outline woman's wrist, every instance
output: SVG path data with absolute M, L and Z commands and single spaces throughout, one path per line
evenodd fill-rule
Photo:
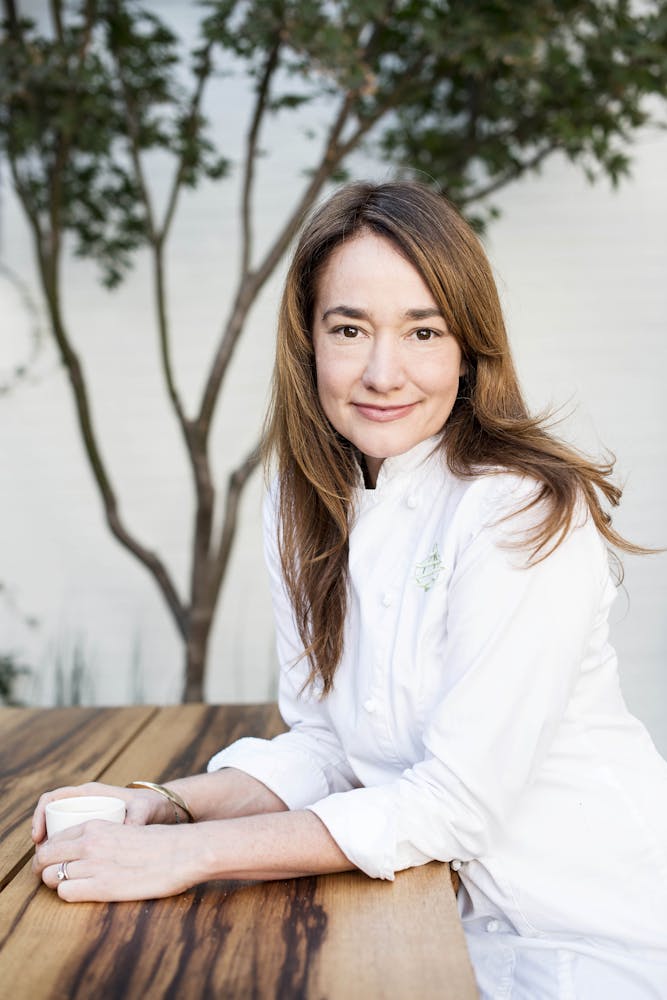
M 166 786 L 182 798 L 198 822 L 210 821 L 286 810 L 286 804 L 259 781 L 234 768 L 226 768 L 219 771 L 199 774 L 167 781 Z
M 146 802 L 148 812 L 147 825 L 153 824 L 158 825 L 169 825 L 176 824 L 176 819 L 173 806 L 169 801 L 157 792 L 153 790 L 144 788 L 138 788 L 136 789 L 131 789 L 136 795 L 140 795 Z
M 155 793 L 170 804 L 173 815 L 173 821 L 178 824 L 183 822 L 190 823 L 195 823 L 195 817 L 185 801 L 178 793 L 170 787 L 146 780 L 141 779 L 130 782 L 127 787 L 133 789 L 144 789 Z

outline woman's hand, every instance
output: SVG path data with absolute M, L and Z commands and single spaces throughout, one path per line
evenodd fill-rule
M 132 826 L 142 826 L 150 824 L 169 824 L 174 822 L 175 816 L 171 803 L 159 794 L 148 789 L 130 789 L 94 782 L 90 782 L 79 786 L 62 787 L 45 793 L 40 797 L 32 818 L 32 840 L 39 845 L 46 836 L 45 808 L 47 803 L 63 798 L 83 796 L 112 796 L 122 799 L 126 804 L 126 815 L 125 824 Z
M 195 885 L 214 879 L 280 879 L 350 870 L 355 867 L 342 852 L 320 819 L 312 811 L 280 811 L 225 820 L 202 821 L 195 824 L 138 826 L 95 820 L 62 831 L 37 846 L 32 870 L 65 901 L 113 901 L 151 899 L 178 894 Z
M 120 824 L 99 820 L 91 821 L 62 831 L 37 847 L 33 861 L 33 870 L 49 888 L 56 889 L 62 899 L 68 901 L 113 901 L 149 899 L 179 894 L 202 880 L 205 875 L 200 868 L 202 851 L 198 841 L 197 827 L 191 826 L 148 826 Z M 58 869 L 63 862 L 67 862 L 66 878 L 58 880 Z

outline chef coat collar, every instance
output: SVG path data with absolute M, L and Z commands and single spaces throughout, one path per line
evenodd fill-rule
M 367 497 L 377 499 L 395 484 L 404 483 L 406 479 L 411 478 L 420 467 L 425 465 L 429 457 L 441 447 L 442 435 L 438 434 L 423 440 L 406 452 L 383 460 L 374 489 L 364 489 L 363 484 L 363 475 L 360 468 L 360 485 Z

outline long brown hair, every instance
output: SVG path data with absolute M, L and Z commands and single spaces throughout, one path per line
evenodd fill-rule
M 266 421 L 265 455 L 277 457 L 279 549 L 286 586 L 293 605 L 298 630 L 311 666 L 310 681 L 320 678 L 323 694 L 329 693 L 342 652 L 347 593 L 348 547 L 352 500 L 360 469 L 353 446 L 336 432 L 324 414 L 318 396 L 312 333 L 314 304 L 319 276 L 334 248 L 365 231 L 387 238 L 421 275 L 442 311 L 449 331 L 459 342 L 467 370 L 442 437 L 449 469 L 460 476 L 472 477 L 495 467 L 532 477 L 541 485 L 528 507 L 546 501 L 543 518 L 523 542 L 530 549 L 530 563 L 542 560 L 560 544 L 570 528 L 578 498 L 582 496 L 599 531 L 609 544 L 626 551 L 645 552 L 616 533 L 597 493 L 613 507 L 618 504 L 622 491 L 610 481 L 614 461 L 594 462 L 556 438 L 547 429 L 543 418 L 530 417 L 520 390 L 492 271 L 478 238 L 450 203 L 421 184 L 401 182 L 382 184 L 355 183 L 338 190 L 305 224 L 288 273 L 280 310 L 271 406 Z

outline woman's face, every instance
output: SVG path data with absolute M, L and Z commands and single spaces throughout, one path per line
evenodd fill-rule
M 359 449 L 364 456 L 370 480 L 374 486 L 383 459 L 406 452 L 420 442 L 439 432 L 449 417 L 457 395 L 459 378 L 465 369 L 459 344 L 450 334 L 438 306 L 418 271 L 384 238 L 371 233 L 363 233 L 336 248 L 323 269 L 316 288 L 313 335 L 319 398 L 326 415 L 336 430 Z

